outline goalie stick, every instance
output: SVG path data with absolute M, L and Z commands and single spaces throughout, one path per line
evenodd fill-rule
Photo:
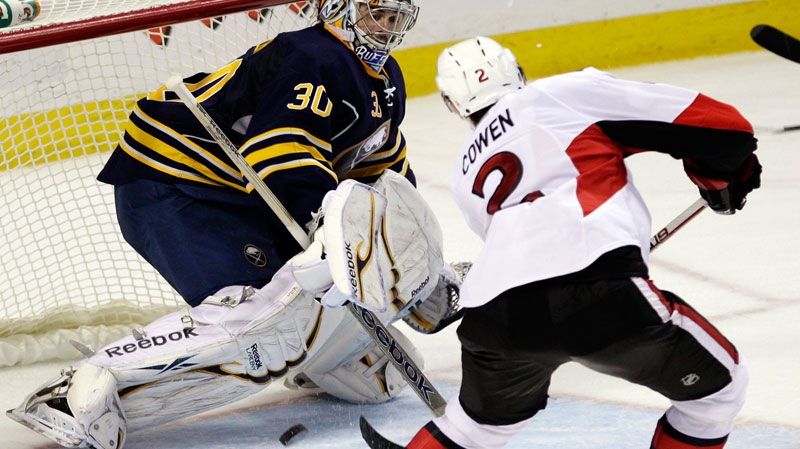
M 754 26 L 751 30 L 750 35 L 753 41 L 765 49 L 773 53 L 796 63 L 800 63 L 800 40 L 797 39 L 769 25 L 761 24 Z
M 181 75 L 171 75 L 165 86 L 176 94 L 220 146 L 233 163 L 240 169 L 245 177 L 304 249 L 309 246 L 310 240 L 308 236 L 243 156 L 184 84 Z M 351 301 L 347 308 L 403 376 L 404 379 L 436 416 L 443 416 L 446 405 L 445 399 L 435 388 L 414 361 L 391 334 L 386 326 L 368 310 Z
M 650 244 L 650 250 L 651 252 L 662 244 L 677 231 L 704 210 L 706 209 L 707 203 L 704 199 L 700 198 L 693 203 L 651 237 Z M 372 449 L 405 449 L 401 446 L 389 440 L 378 432 L 368 421 L 364 416 L 360 416 L 359 424 L 362 437 L 367 444 Z

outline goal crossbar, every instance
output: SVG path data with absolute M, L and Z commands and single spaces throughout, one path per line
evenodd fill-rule
M 111 14 L 94 16 L 72 21 L 38 25 L 34 22 L 0 31 L 0 54 L 10 53 L 100 37 L 166 26 L 178 23 L 214 17 L 290 3 L 286 0 L 243 0 L 235 2 L 228 0 L 191 0 L 184 2 L 158 5 Z

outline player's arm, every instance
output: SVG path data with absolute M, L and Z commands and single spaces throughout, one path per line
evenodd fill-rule
M 754 152 L 758 145 L 750 123 L 731 106 L 699 94 L 696 100 L 672 123 L 655 121 L 637 120 L 602 121 L 597 123 L 604 133 L 630 153 L 645 151 L 663 152 L 683 161 L 685 170 L 690 179 L 698 186 L 701 195 L 717 213 L 732 214 L 743 208 L 748 193 L 760 186 L 761 166 Z

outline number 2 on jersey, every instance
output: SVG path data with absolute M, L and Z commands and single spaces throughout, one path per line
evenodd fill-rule
M 491 215 L 501 210 L 503 204 L 506 200 L 518 186 L 522 177 L 523 171 L 522 161 L 514 154 L 510 152 L 500 152 L 489 157 L 479 170 L 474 181 L 472 189 L 472 193 L 481 198 L 485 198 L 485 194 L 484 189 L 487 178 L 492 172 L 497 171 L 501 174 L 501 179 L 495 191 L 488 200 L 486 212 Z M 545 195 L 540 191 L 535 191 L 527 194 L 519 203 L 532 202 Z

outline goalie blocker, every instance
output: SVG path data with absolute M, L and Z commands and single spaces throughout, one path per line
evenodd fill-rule
M 441 232 L 433 214 L 407 179 L 388 171 L 373 187 L 345 181 L 337 192 L 330 192 L 323 209 L 325 224 L 314 232 L 312 244 L 282 267 L 268 284 L 257 290 L 247 286 L 225 288 L 196 307 L 166 315 L 134 333 L 95 352 L 28 396 L 21 405 L 7 413 L 11 418 L 66 447 L 121 449 L 127 433 L 201 413 L 249 396 L 283 377 L 290 387 L 319 390 L 349 401 L 379 403 L 396 396 L 407 383 L 373 340 L 354 323 L 355 319 L 344 307 L 323 308 L 319 298 L 336 305 L 344 297 L 370 307 L 384 324 L 406 317 L 435 290 L 444 291 L 458 287 L 436 288 L 442 267 Z M 391 333 L 418 364 L 420 357 L 400 331 Z M 348 250 L 353 254 L 354 267 L 347 267 Z M 373 209 L 374 215 L 350 213 Z M 449 294 L 437 299 L 450 304 Z M 450 307 L 433 307 L 440 311 Z

